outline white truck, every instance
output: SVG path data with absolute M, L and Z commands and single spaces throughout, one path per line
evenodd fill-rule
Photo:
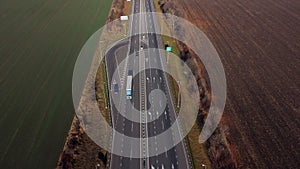
M 130 99 L 131 101 L 132 97 L 132 77 L 133 79 L 132 74 L 132 70 L 130 70 L 129 69 L 127 78 L 126 93 L 126 99 Z

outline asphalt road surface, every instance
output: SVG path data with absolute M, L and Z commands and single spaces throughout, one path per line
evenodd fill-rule
M 162 70 L 164 70 L 165 59 L 164 54 L 157 51 L 146 53 L 142 51 L 148 48 L 162 48 L 162 43 L 160 37 L 155 34 L 151 34 L 133 35 L 142 31 L 154 32 L 157 27 L 156 18 L 151 15 L 141 15 L 129 19 L 130 21 L 130 37 L 118 43 L 107 52 L 105 57 L 109 87 L 113 86 L 118 83 L 119 89 L 116 93 L 112 87 L 110 91 L 110 96 L 115 95 L 120 99 L 113 102 L 110 97 L 112 121 L 114 129 L 127 136 L 138 138 L 146 138 L 154 136 L 163 132 L 172 125 L 176 118 L 174 107 L 165 73 Z M 140 153 L 141 158 L 125 157 L 112 154 L 110 164 L 110 169 L 136 169 L 143 168 L 156 169 L 160 168 L 171 169 L 183 169 L 190 168 L 189 159 L 188 161 L 185 145 L 181 142 L 171 149 L 163 153 L 158 153 L 153 156 L 146 158 L 151 148 L 154 152 L 162 148 L 168 149 L 161 142 L 149 143 L 142 139 L 139 145 L 135 145 L 125 138 L 119 138 L 116 140 L 114 135 L 112 149 L 118 147 L 121 152 Z M 152 0 L 133 0 L 133 13 L 141 13 L 154 11 L 154 6 Z M 160 100 L 161 96 L 157 94 L 149 95 L 154 89 L 159 89 L 164 92 L 167 100 L 167 106 L 163 108 L 165 113 L 159 114 L 154 110 L 162 108 L 154 106 L 164 106 L 160 104 L 151 104 Z M 128 74 L 128 70 L 132 70 L 135 75 L 132 82 L 132 99 L 126 99 L 125 95 L 126 83 L 126 79 Z M 140 112 L 139 116 L 140 122 L 135 122 L 128 119 L 128 116 L 131 116 L 132 108 L 131 104 Z M 149 69 L 136 74 L 138 70 L 147 67 L 155 66 L 160 69 Z M 126 111 L 126 117 L 119 113 L 117 104 Z M 173 144 L 172 131 L 169 138 L 163 141 L 168 144 Z M 119 66 L 123 60 L 124 66 Z M 112 75 L 117 71 L 115 76 Z M 151 121 L 154 117 L 156 120 Z

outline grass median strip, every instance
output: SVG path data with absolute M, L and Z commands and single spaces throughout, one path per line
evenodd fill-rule
M 106 77 L 105 62 L 102 60 L 96 76 L 96 91 L 97 101 L 100 111 L 105 118 L 108 123 L 110 124 L 110 114 L 109 97 L 108 88 L 109 88 Z

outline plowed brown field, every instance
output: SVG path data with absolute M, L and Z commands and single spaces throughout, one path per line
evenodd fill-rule
M 300 112 L 299 108 L 300 84 L 300 0 L 244 0 L 242 1 L 230 0 L 223 1 L 219 0 L 172 0 L 182 8 L 188 20 L 195 24 L 205 32 L 216 48 L 224 65 L 227 80 L 228 92 L 226 107 L 223 117 L 223 122 L 229 129 L 228 141 L 239 168 L 300 168 Z

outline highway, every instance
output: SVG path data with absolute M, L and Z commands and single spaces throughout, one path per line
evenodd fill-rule
M 119 85 L 119 90 L 116 94 L 112 88 L 109 92 L 109 96 L 116 95 L 121 99 L 113 102 L 110 97 L 112 122 L 115 130 L 127 136 L 138 138 L 145 138 L 155 136 L 163 132 L 171 126 L 176 119 L 176 115 L 167 79 L 164 72 L 165 58 L 164 54 L 157 51 L 149 52 L 142 52 L 148 48 L 162 48 L 162 43 L 160 37 L 154 34 L 133 35 L 142 31 L 149 32 L 155 32 L 158 26 L 156 19 L 153 15 L 137 15 L 130 19 L 131 24 L 130 29 L 130 37 L 118 43 L 107 51 L 105 58 L 109 87 L 115 84 Z M 154 151 L 162 148 L 166 149 L 168 148 L 161 146 L 165 144 L 173 144 L 173 140 L 172 131 L 164 143 L 159 142 L 149 143 L 141 139 L 140 145 L 135 145 L 125 138 L 117 138 L 113 137 L 112 149 L 119 147 L 121 152 L 140 153 L 142 158 L 125 157 L 112 154 L 110 161 L 110 169 L 138 169 L 142 168 L 157 169 L 185 169 L 190 167 L 185 145 L 181 142 L 171 149 L 161 154 L 158 153 L 148 159 L 147 156 L 151 148 Z M 154 11 L 153 0 L 134 0 L 132 11 L 134 14 Z M 126 78 L 128 74 L 128 70 L 133 70 L 134 76 L 132 86 L 132 100 L 126 99 L 125 94 L 126 82 Z M 163 91 L 166 97 L 167 105 L 161 115 L 155 111 L 162 108 L 154 106 L 164 106 L 160 104 L 153 104 L 160 101 L 161 96 L 157 93 L 149 95 L 154 89 L 159 89 Z M 140 123 L 127 119 L 131 114 L 132 104 L 140 112 L 139 117 Z M 147 67 L 152 67 L 155 66 L 162 70 L 154 69 L 149 69 L 136 74 L 138 70 Z M 126 118 L 115 108 L 119 106 L 126 111 Z M 124 66 L 119 65 L 123 60 Z M 117 77 L 113 75 L 116 70 Z M 129 55 L 126 59 L 126 54 Z M 151 121 L 154 118 L 158 119 Z

